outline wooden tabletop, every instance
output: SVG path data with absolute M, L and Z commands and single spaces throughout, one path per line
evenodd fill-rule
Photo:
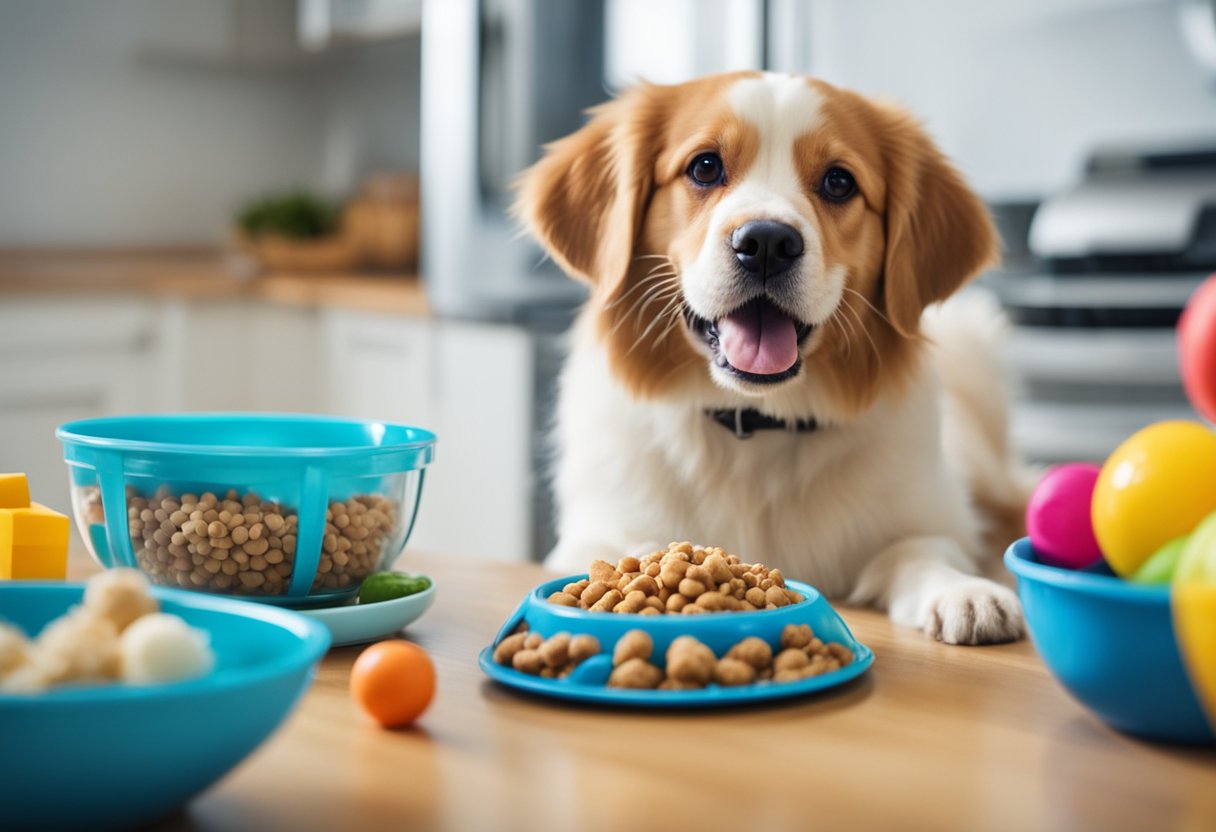
M 376 727 L 359 714 L 347 691 L 349 670 L 361 647 L 331 649 L 303 701 L 278 731 L 225 779 L 154 829 L 173 830 L 528 830 L 781 830 L 785 829 L 1010 830 L 1216 830 L 1216 752 L 1155 745 L 1114 733 L 1081 708 L 1050 678 L 1029 642 L 977 648 L 941 645 L 870 610 L 840 608 L 851 630 L 877 654 L 871 671 L 847 686 L 781 705 L 701 712 L 634 711 L 575 706 L 518 694 L 485 679 L 475 659 L 527 591 L 549 575 L 540 568 L 407 553 L 398 568 L 426 572 L 437 581 L 437 601 L 404 635 L 427 649 L 437 666 L 438 692 L 430 709 L 413 729 L 390 731 Z M 71 570 L 77 578 L 95 569 L 75 551 Z

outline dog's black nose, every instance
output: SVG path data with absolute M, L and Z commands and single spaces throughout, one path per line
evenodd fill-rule
M 732 247 L 740 264 L 749 272 L 762 277 L 772 276 L 787 270 L 802 254 L 804 249 L 803 240 L 799 232 L 789 224 L 768 220 L 755 220 L 743 224 L 734 231 L 731 238 Z

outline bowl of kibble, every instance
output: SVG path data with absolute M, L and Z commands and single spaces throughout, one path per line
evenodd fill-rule
M 74 516 L 89 552 L 103 567 L 137 567 L 155 584 L 284 604 L 332 604 L 354 596 L 364 578 L 387 567 L 400 555 L 410 535 L 419 505 L 425 470 L 433 458 L 435 435 L 419 427 L 333 417 L 269 414 L 183 414 L 99 418 L 66 423 L 57 430 L 69 469 Z
M 552 697 L 607 704 L 653 707 L 701 707 L 798 696 L 841 684 L 862 675 L 873 662 L 873 653 L 854 637 L 841 617 L 812 585 L 786 579 L 779 570 L 746 561 L 719 548 L 677 542 L 644 556 L 592 562 L 588 573 L 550 580 L 532 589 L 480 657 L 480 666 L 492 679 L 512 687 Z
M 275 731 L 307 688 L 331 640 L 324 627 L 290 610 L 150 585 L 141 573 L 126 568 L 98 572 L 85 585 L 60 582 L 0 581 L 0 804 L 5 829 L 130 829 L 159 819 L 219 780 Z

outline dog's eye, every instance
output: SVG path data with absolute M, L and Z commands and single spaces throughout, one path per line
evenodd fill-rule
M 842 202 L 853 196 L 857 191 L 856 181 L 851 173 L 841 168 L 835 167 L 828 170 L 823 179 L 820 191 L 821 195 L 830 201 Z
M 724 169 L 721 158 L 715 153 L 703 153 L 696 156 L 691 162 L 686 174 L 699 186 L 706 187 L 722 184 L 724 180 Z

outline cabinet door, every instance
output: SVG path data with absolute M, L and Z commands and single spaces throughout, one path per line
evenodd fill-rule
M 325 371 L 326 409 L 331 413 L 357 418 L 393 421 L 426 427 L 433 422 L 431 366 L 431 322 L 426 319 L 405 316 L 332 310 L 322 313 L 322 342 L 325 348 Z
M 60 444 L 53 434 L 58 425 L 69 420 L 149 410 L 156 406 L 159 377 L 153 358 L 157 342 L 155 306 L 137 300 L 61 300 L 6 301 L 0 311 L 0 470 L 26 472 L 34 499 L 66 512 L 69 508 L 68 479 Z
M 533 469 L 533 347 L 528 333 L 514 327 L 445 322 L 437 323 L 433 357 L 434 429 L 439 437 L 435 461 L 428 472 L 411 549 L 523 562 L 532 557 L 534 476 Z

